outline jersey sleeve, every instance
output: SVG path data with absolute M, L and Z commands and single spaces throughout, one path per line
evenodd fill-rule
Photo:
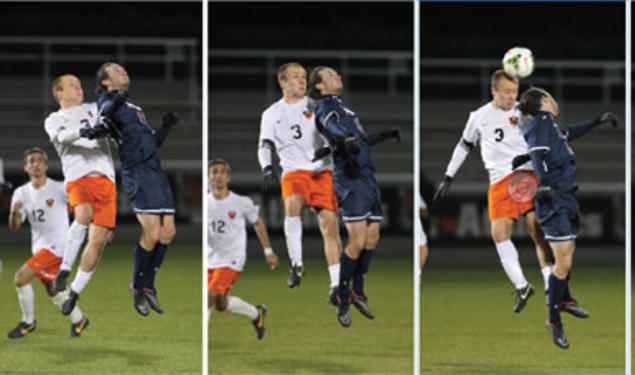
M 13 212 L 13 208 L 16 202 L 21 201 L 23 205 L 19 212 L 20 214 L 20 219 L 23 224 L 27 218 L 28 213 L 25 202 L 23 198 L 23 188 L 20 187 L 14 191 L 11 201 L 11 212 Z
M 44 125 L 45 129 L 47 133 L 51 142 L 58 142 L 58 135 L 64 128 L 59 120 L 52 114 L 46 118 Z
M 540 119 L 536 119 L 536 123 L 530 128 L 526 135 L 526 138 L 529 148 L 532 164 L 540 182 L 544 184 L 548 184 L 547 175 L 547 169 L 545 161 L 545 154 L 551 151 L 549 141 L 548 135 L 549 130 L 552 126 L 552 123 L 549 119 L 544 118 Z
M 243 207 L 246 220 L 251 224 L 255 224 L 258 221 L 259 217 L 259 206 L 255 205 L 255 204 L 251 198 L 245 197 L 244 196 L 244 200 Z
M 319 103 L 316 109 L 316 115 L 318 120 L 327 134 L 327 138 L 334 137 L 342 138 L 346 137 L 348 132 L 346 130 L 340 123 L 340 114 L 338 110 L 338 106 L 331 98 L 326 98 Z
M 479 135 L 477 123 L 477 117 L 476 112 L 471 112 L 462 134 L 462 139 L 472 145 L 476 145 L 479 140 Z
M 275 144 L 275 129 L 274 118 L 269 111 L 266 111 L 262 114 L 260 126 L 259 141 L 259 147 L 263 147 L 263 141 L 267 140 Z

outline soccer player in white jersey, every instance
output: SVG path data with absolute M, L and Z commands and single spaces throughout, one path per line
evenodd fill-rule
M 30 181 L 16 189 L 12 197 L 9 221 L 9 230 L 18 231 L 24 221 L 28 221 L 31 228 L 31 250 L 33 255 L 25 262 L 15 274 L 14 281 L 18 295 L 18 299 L 22 313 L 22 319 L 15 328 L 8 332 L 8 338 L 20 338 L 36 329 L 34 294 L 31 282 L 33 278 L 38 277 L 42 282 L 49 296 L 57 307 L 61 308 L 68 295 L 67 291 L 59 292 L 52 287 L 51 283 L 60 266 L 64 249 L 64 244 L 69 225 L 66 196 L 63 183 L 47 178 L 48 158 L 45 152 L 39 148 L 29 148 L 24 155 L 24 170 L 29 176 Z M 70 337 L 79 337 L 90 322 L 76 305 L 70 314 L 71 324 Z
M 299 286 L 304 270 L 302 254 L 302 227 L 301 216 L 303 209 L 308 208 L 317 213 L 318 221 L 324 244 L 324 250 L 330 277 L 330 287 L 329 302 L 335 297 L 335 291 L 339 283 L 339 261 L 342 250 L 337 215 L 337 200 L 333 186 L 333 162 L 330 156 L 312 162 L 315 150 L 327 145 L 326 141 L 320 134 L 315 125 L 314 102 L 305 95 L 307 88 L 306 70 L 299 63 L 291 62 L 283 65 L 279 68 L 277 78 L 282 91 L 282 98 L 264 111 L 262 115 L 259 140 L 258 159 L 263 172 L 265 191 L 278 186 L 278 179 L 272 167 L 273 152 L 277 152 L 282 170 L 282 196 L 285 209 L 284 230 L 287 248 L 291 264 L 291 274 L 286 284 L 291 288 Z
M 534 210 L 533 199 L 518 201 L 514 200 L 509 192 L 509 187 L 515 175 L 526 174 L 537 183 L 537 178 L 530 163 L 524 163 L 516 171 L 512 171 L 512 159 L 520 153 L 527 153 L 528 149 L 521 127 L 522 121 L 520 112 L 517 107 L 518 80 L 510 76 L 501 69 L 494 72 L 491 77 L 491 88 L 492 100 L 471 113 L 460 140 L 455 148 L 445 174 L 444 180 L 437 188 L 433 201 L 435 202 L 446 194 L 456 174 L 471 150 L 478 143 L 480 147 L 482 160 L 489 175 L 490 185 L 488 193 L 488 204 L 491 227 L 491 234 L 504 270 L 516 289 L 516 301 L 513 311 L 519 313 L 534 293 L 534 288 L 526 279 L 520 264 L 518 252 L 511 240 L 513 224 L 519 218 L 519 213 L 524 216 L 532 239 L 536 247 L 536 252 L 543 276 L 546 291 L 553 264 L 553 257 L 550 247 L 545 241 Z
M 116 197 L 115 174 L 110 148 L 106 138 L 94 139 L 99 128 L 97 106 L 93 103 L 83 103 L 83 91 L 79 79 L 72 75 L 63 75 L 54 80 L 52 86 L 53 96 L 60 106 L 59 110 L 50 114 L 45 121 L 45 128 L 61 160 L 69 202 L 75 218 L 68 233 L 63 260 L 60 270 L 53 283 L 57 290 L 64 290 L 75 259 L 88 231 L 88 239 L 83 251 L 79 267 L 70 288 L 69 298 L 65 301 L 62 313 L 66 315 L 70 314 L 80 294 L 84 289 L 95 271 L 101 254 L 109 236 L 109 231 L 115 227 L 116 207 Z
M 236 194 L 228 189 L 228 185 L 231 179 L 231 170 L 229 164 L 223 159 L 213 159 L 208 166 L 208 176 L 210 188 L 208 207 L 208 277 L 209 309 L 207 313 L 211 314 L 213 306 L 220 312 L 224 311 L 247 316 L 251 319 L 256 331 L 258 339 L 262 339 L 265 330 L 264 319 L 267 311 L 265 306 L 260 305 L 254 306 L 236 296 L 227 296 L 228 291 L 236 281 L 237 277 L 243 270 L 247 255 L 246 250 L 247 242 L 246 223 L 251 224 L 264 250 L 265 258 L 271 269 L 275 269 L 278 265 L 278 259 L 271 247 L 266 226 L 258 214 L 259 209 L 249 197 Z
M 428 217 L 429 212 L 427 205 L 425 201 L 421 195 L 419 195 L 419 220 L 417 220 L 415 224 L 417 233 L 417 245 L 419 249 L 420 256 L 419 263 L 420 274 L 422 273 L 427 261 L 428 255 L 429 253 L 427 243 L 427 237 L 423 225 L 422 220 Z

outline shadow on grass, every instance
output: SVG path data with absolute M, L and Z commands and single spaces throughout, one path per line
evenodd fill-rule
M 58 347 L 50 346 L 39 350 L 48 351 L 55 355 L 56 359 L 54 363 L 57 365 L 66 365 L 73 364 L 74 367 L 80 367 L 80 363 L 85 363 L 89 366 L 95 362 L 99 362 L 116 360 L 125 361 L 124 367 L 134 368 L 135 367 L 145 367 L 149 364 L 161 360 L 161 354 L 152 354 L 145 350 L 141 351 L 128 348 L 115 349 L 107 346 L 97 346 L 85 347 L 75 346 L 62 350 Z

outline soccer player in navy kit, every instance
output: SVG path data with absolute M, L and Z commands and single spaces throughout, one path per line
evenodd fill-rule
M 343 86 L 341 78 L 336 71 L 328 67 L 316 67 L 311 73 L 309 80 L 309 96 L 318 101 L 315 111 L 317 129 L 329 140 L 330 147 L 316 150 L 316 159 L 332 152 L 335 165 L 334 172 L 334 186 L 342 219 L 348 232 L 349 240 L 340 258 L 340 281 L 337 298 L 337 317 L 340 324 L 347 328 L 351 323 L 350 302 L 369 319 L 375 318 L 367 304 L 367 299 L 363 288 L 365 275 L 368 269 L 373 251 L 379 239 L 380 223 L 383 218 L 381 206 L 381 196 L 374 172 L 374 168 L 369 156 L 370 146 L 389 138 L 396 138 L 400 141 L 399 131 L 397 129 L 375 134 L 367 134 L 355 113 L 345 107 L 339 99 Z M 352 292 L 350 288 L 351 278 L 353 282 Z
M 571 297 L 568 286 L 569 277 L 579 225 L 579 206 L 575 197 L 577 186 L 575 182 L 575 155 L 567 142 L 583 135 L 592 128 L 603 123 L 611 123 L 613 127 L 617 127 L 617 115 L 607 112 L 592 120 L 566 128 L 560 128 L 554 119 L 559 113 L 559 105 L 546 90 L 533 86 L 522 94 L 519 107 L 523 114 L 532 116 L 526 126 L 524 135 L 529 147 L 529 155 L 539 180 L 539 184 L 536 195 L 536 209 L 541 227 L 554 254 L 555 264 L 549 280 L 549 316 L 546 326 L 552 337 L 554 343 L 561 348 L 567 349 L 569 345 L 562 326 L 560 311 L 567 311 L 560 305 L 575 304 L 575 300 Z M 515 158 L 513 163 L 514 167 L 519 164 L 526 155 L 522 155 Z
M 156 274 L 163 261 L 169 245 L 175 234 L 175 224 L 174 219 L 175 209 L 173 197 L 168 178 L 161 167 L 156 148 L 161 146 L 165 140 L 171 127 L 179 121 L 171 112 L 164 115 L 162 127 L 155 131 L 147 122 L 142 108 L 127 98 L 127 93 L 120 90 L 127 90 L 130 83 L 126 70 L 118 64 L 110 62 L 102 65 L 96 75 L 96 91 L 99 96 L 98 107 L 101 114 L 111 120 L 110 127 L 111 135 L 118 144 L 122 170 L 121 174 L 123 187 L 131 202 L 138 220 L 142 227 L 142 235 L 135 249 L 135 259 L 133 280 L 130 286 L 133 295 L 134 307 L 143 317 L 149 314 L 148 306 L 160 314 L 164 312 L 158 301 L 154 283 Z

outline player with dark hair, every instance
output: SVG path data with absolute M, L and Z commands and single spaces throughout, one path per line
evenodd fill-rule
M 514 167 L 530 158 L 539 180 L 539 184 L 536 195 L 536 210 L 541 227 L 545 237 L 553 251 L 555 259 L 553 271 L 549 278 L 549 317 L 546 324 L 554 343 L 565 350 L 569 345 L 563 329 L 560 312 L 575 301 L 569 291 L 568 286 L 576 240 L 579 228 L 579 206 L 575 196 L 577 185 L 575 181 L 575 155 L 567 142 L 582 136 L 594 127 L 604 123 L 609 123 L 616 129 L 618 120 L 615 114 L 607 112 L 592 120 L 566 128 L 560 128 L 555 120 L 559 113 L 559 105 L 546 90 L 536 87 L 532 87 L 523 93 L 520 100 L 519 109 L 524 115 L 533 117 L 528 121 L 524 134 L 529 148 L 529 155 L 520 155 L 513 159 Z
M 9 227 L 10 231 L 18 231 L 25 221 L 29 221 L 31 232 L 31 250 L 33 255 L 25 262 L 15 274 L 14 281 L 22 314 L 22 319 L 15 328 L 8 332 L 8 338 L 20 338 L 36 329 L 34 296 L 31 280 L 36 277 L 40 279 L 53 303 L 61 309 L 69 294 L 69 290 L 57 291 L 52 284 L 53 277 L 58 273 L 62 260 L 69 223 L 67 208 L 67 197 L 63 183 L 48 178 L 46 174 L 48 169 L 48 156 L 42 149 L 35 147 L 24 151 L 24 170 L 29 176 L 29 182 L 17 188 L 12 197 Z M 76 305 L 70 313 L 71 325 L 70 337 L 78 337 L 88 326 L 89 320 Z
M 214 306 L 218 312 L 226 311 L 232 314 L 244 315 L 250 318 L 255 329 L 258 339 L 262 339 L 265 332 L 265 318 L 267 310 L 263 304 L 255 306 L 236 296 L 227 296 L 229 290 L 233 286 L 243 269 L 247 256 L 247 241 L 246 224 L 251 224 L 258 239 L 263 248 L 265 259 L 272 270 L 278 266 L 278 259 L 272 248 L 265 223 L 258 215 L 259 207 L 248 197 L 237 194 L 230 190 L 228 186 L 231 179 L 231 169 L 228 163 L 222 159 L 214 159 L 208 163 L 208 177 L 210 189 L 208 196 L 208 313 L 211 316 Z
M 364 292 L 364 279 L 369 267 L 372 255 L 380 237 L 380 223 L 383 218 L 381 206 L 381 194 L 375 177 L 373 164 L 370 159 L 370 146 L 392 137 L 400 141 L 400 132 L 396 129 L 374 134 L 367 134 L 355 113 L 345 107 L 339 99 L 343 89 L 341 77 L 334 69 L 327 67 L 317 67 L 311 73 L 309 80 L 309 95 L 318 102 L 315 110 L 318 129 L 328 139 L 330 146 L 316 151 L 315 160 L 332 152 L 335 165 L 334 172 L 334 185 L 342 219 L 348 232 L 349 240 L 340 258 L 340 279 L 337 300 L 337 319 L 343 327 L 351 326 L 350 302 L 365 316 L 370 319 L 375 318 L 367 303 L 367 298 Z
M 163 313 L 163 309 L 159 303 L 155 283 L 155 277 L 164 259 L 169 246 L 175 234 L 175 209 L 172 192 L 169 181 L 161 166 L 156 149 L 163 144 L 172 126 L 178 124 L 178 118 L 170 112 L 163 116 L 163 123 L 161 128 L 154 130 L 148 123 L 141 107 L 126 96 L 130 81 L 127 72 L 120 64 L 110 62 L 102 65 L 96 75 L 97 91 L 99 95 L 98 106 L 101 114 L 107 118 L 110 134 L 118 144 L 122 170 L 122 185 L 132 204 L 133 209 L 142 228 L 142 234 L 134 250 L 135 257 L 133 279 L 129 286 L 132 293 L 134 306 L 138 313 L 146 317 L 149 313 L 148 306 L 159 313 Z

